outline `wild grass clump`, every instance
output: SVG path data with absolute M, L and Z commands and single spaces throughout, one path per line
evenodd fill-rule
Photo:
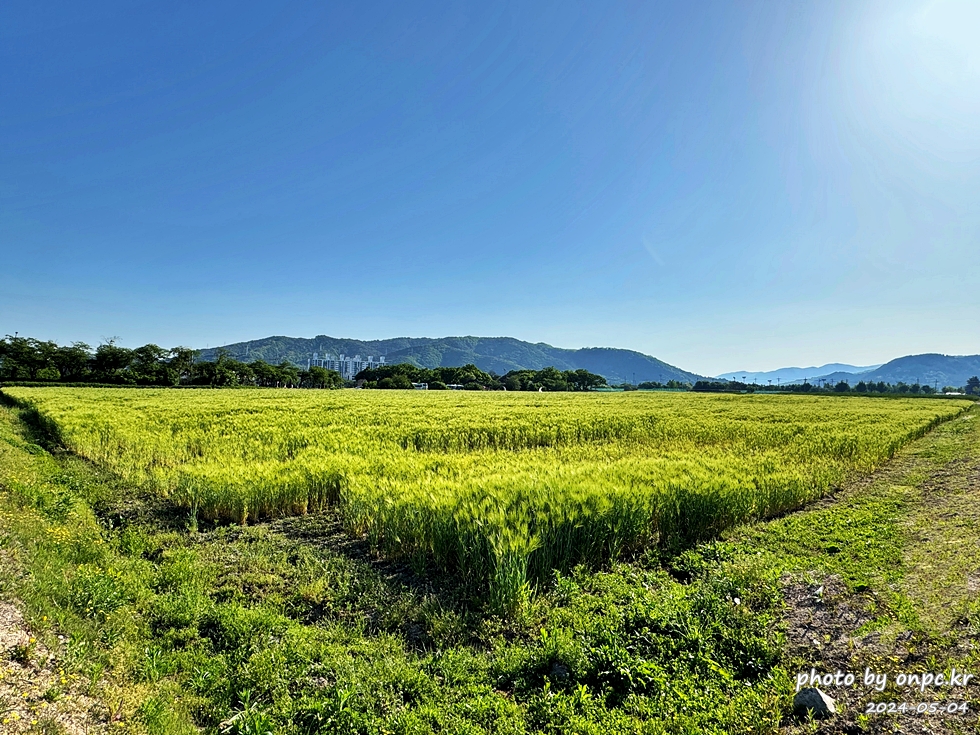
M 36 426 L 49 427 L 67 448 L 170 499 L 196 520 L 247 523 L 271 517 L 314 512 L 332 504 L 339 505 L 350 533 L 366 536 L 384 554 L 463 575 L 497 610 L 512 610 L 555 570 L 606 563 L 656 544 L 672 554 L 737 524 L 789 512 L 892 456 L 901 446 L 968 407 L 970 403 L 921 399 L 889 400 L 825 396 L 744 396 L 689 394 L 491 394 L 364 392 L 102 390 L 13 388 L 7 391 L 29 410 Z

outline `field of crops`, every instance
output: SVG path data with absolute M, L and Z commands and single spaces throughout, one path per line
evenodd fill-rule
M 733 524 L 785 512 L 819 496 L 853 473 L 871 470 L 905 443 L 971 404 L 946 400 L 648 393 L 578 394 L 259 390 L 205 391 L 102 389 L 12 388 L 4 392 L 32 405 L 67 448 L 171 499 L 195 518 L 244 523 L 278 515 L 304 513 L 338 503 L 350 533 L 366 535 L 385 554 L 464 573 L 486 587 L 499 608 L 511 607 L 552 570 L 616 558 L 652 544 L 674 548 L 717 533 Z

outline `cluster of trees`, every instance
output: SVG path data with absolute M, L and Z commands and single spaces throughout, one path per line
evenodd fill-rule
M 42 381 L 118 383 L 145 385 L 175 385 L 191 376 L 195 359 L 194 351 L 182 346 L 168 350 L 152 344 L 134 349 L 121 348 L 111 340 L 93 349 L 82 341 L 60 346 L 53 342 L 9 335 L 0 342 L 0 379 L 10 381 Z
M 167 349 L 151 344 L 133 349 L 118 346 L 112 339 L 94 349 L 82 342 L 61 346 L 53 342 L 15 336 L 0 340 L 0 381 L 64 382 L 151 386 L 176 386 L 181 385 L 333 388 L 343 386 L 343 381 L 338 373 L 316 367 L 303 371 L 289 363 L 272 365 L 260 360 L 243 363 L 221 352 L 215 362 L 197 361 L 197 351 L 184 347 Z
M 884 382 L 861 381 L 852 386 L 847 381 L 840 381 L 836 383 L 814 384 L 807 382 L 799 384 L 785 384 L 779 387 L 779 391 L 808 393 L 815 392 L 822 392 L 878 394 L 915 394 L 928 395 L 938 393 L 935 387 L 929 385 L 898 383 L 892 384 Z M 743 391 L 752 392 L 765 389 L 774 390 L 775 386 L 764 386 L 733 381 L 699 381 L 693 386 L 693 390 L 706 392 Z M 962 392 L 969 394 L 980 395 L 980 378 L 972 376 L 964 387 L 945 386 L 939 393 Z
M 427 383 L 430 389 L 446 389 L 448 385 L 458 384 L 469 390 L 481 390 L 494 389 L 497 379 L 496 375 L 484 372 L 471 363 L 462 367 L 443 367 L 431 369 L 421 368 L 408 363 L 397 363 L 363 370 L 354 377 L 357 382 L 363 388 L 394 389 L 411 389 L 414 383 Z
M 711 381 L 699 380 L 692 386 L 691 390 L 698 392 L 740 392 L 742 391 L 753 392 L 763 387 L 753 384 L 748 384 L 737 381 Z
M 192 374 L 186 384 L 193 385 L 205 385 L 219 387 L 277 387 L 331 389 L 344 387 L 344 381 L 338 372 L 315 366 L 303 370 L 288 362 L 284 361 L 277 366 L 261 360 L 256 360 L 246 363 L 232 358 L 225 352 L 219 350 L 216 361 L 198 362 L 194 364 Z
M 875 393 L 882 394 L 917 394 L 928 395 L 938 393 L 933 386 L 916 384 L 907 384 L 901 381 L 895 384 L 883 382 L 861 381 L 852 386 L 847 381 L 840 381 L 834 384 L 828 383 L 817 385 L 807 383 L 782 386 L 781 390 L 796 392 L 830 392 L 845 393 L 850 392 L 871 394 Z M 957 391 L 958 389 L 946 386 L 941 392 L 948 392 Z
M 382 366 L 362 371 L 355 376 L 359 384 L 366 388 L 391 389 L 410 389 L 413 383 L 426 383 L 430 390 L 446 389 L 449 385 L 458 385 L 467 390 L 556 391 L 586 391 L 606 384 L 605 379 L 584 369 L 560 371 L 553 367 L 547 367 L 541 370 L 528 370 L 512 371 L 502 376 L 485 372 L 471 364 L 460 367 L 421 368 L 406 363 Z
M 501 382 L 507 390 L 537 391 L 542 390 L 549 392 L 554 391 L 586 391 L 606 385 L 606 380 L 601 376 L 583 369 L 560 371 L 553 367 L 547 367 L 538 371 L 530 370 L 512 371 L 501 377 Z
M 630 383 L 624 383 L 615 387 L 621 388 L 625 391 L 644 390 L 689 390 L 693 387 L 690 383 L 672 379 L 665 383 L 661 383 L 656 381 L 647 381 L 634 385 Z

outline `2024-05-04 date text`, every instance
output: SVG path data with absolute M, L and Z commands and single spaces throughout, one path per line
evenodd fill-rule
M 951 702 L 870 702 L 866 704 L 865 714 L 937 714 L 941 713 L 952 714 L 965 714 L 969 708 L 967 702 Z

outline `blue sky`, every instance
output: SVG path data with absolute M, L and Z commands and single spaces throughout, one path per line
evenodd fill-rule
M 506 335 L 568 347 L 603 345 L 637 349 L 701 374 L 837 361 L 868 364 L 915 352 L 978 353 L 980 329 L 980 3 L 452 3 L 7 3 L 0 14 L 0 331 L 67 341 L 212 345 L 276 334 L 356 337 Z

